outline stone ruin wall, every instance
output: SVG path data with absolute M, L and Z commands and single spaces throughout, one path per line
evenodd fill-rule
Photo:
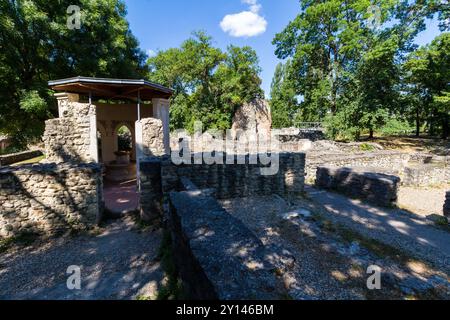
M 162 192 L 165 193 L 178 189 L 179 185 L 180 177 L 185 177 L 191 180 L 198 188 L 202 189 L 211 188 L 215 190 L 215 194 L 218 199 L 223 199 L 256 195 L 263 195 L 278 194 L 282 196 L 297 195 L 302 193 L 304 189 L 305 154 L 301 153 L 283 153 L 279 155 L 279 169 L 274 175 L 261 175 L 261 168 L 268 167 L 260 164 L 249 164 L 249 155 L 245 156 L 245 164 L 240 164 L 236 163 L 230 164 L 225 164 L 226 154 L 223 155 L 224 159 L 223 164 L 207 164 L 203 162 L 200 164 L 194 164 L 194 155 L 191 156 L 191 164 L 187 164 L 175 165 L 167 156 L 161 161 L 162 181 Z
M 99 164 L 56 164 L 39 164 L 16 167 L 8 167 L 0 169 L 0 237 L 12 237 L 27 232 L 46 234 L 52 234 L 58 231 L 76 229 L 88 229 L 100 221 L 103 204 L 101 168 Z
M 398 152 L 382 151 L 384 152 L 379 152 L 355 154 L 329 154 L 325 153 L 321 154 L 311 154 L 307 153 L 306 160 L 306 177 L 309 182 L 314 182 L 316 175 L 317 167 L 324 165 L 340 167 L 359 167 L 383 169 L 384 172 L 395 173 L 402 169 L 406 164 L 409 159 L 409 154 Z
M 163 124 L 160 119 L 152 118 L 146 118 L 136 122 L 136 127 L 139 127 L 138 131 L 140 132 L 142 137 L 140 143 L 142 147 L 141 157 L 150 157 L 161 156 L 169 153 L 165 148 L 164 141 L 164 133 Z
M 47 120 L 45 123 L 45 131 L 43 136 L 43 140 L 45 147 L 46 161 L 59 163 L 68 161 L 83 162 L 89 162 L 95 159 L 97 155 L 91 154 L 91 127 L 92 117 L 95 117 L 95 106 L 76 102 L 64 102 L 68 104 L 63 113 L 63 117 Z
M 181 178 L 185 177 L 189 179 L 200 189 L 211 189 L 216 198 L 221 199 L 259 195 L 279 194 L 281 196 L 295 196 L 301 194 L 304 190 L 304 177 L 305 157 L 304 153 L 288 153 L 279 155 L 279 170 L 273 175 L 261 175 L 260 168 L 267 167 L 260 164 L 249 164 L 248 155 L 245 164 L 205 164 L 189 164 L 175 165 L 169 156 L 144 159 L 139 164 L 140 176 L 140 198 L 141 216 L 148 220 L 153 220 L 160 218 L 162 210 L 162 199 L 171 192 L 180 190 Z
M 371 172 L 367 172 L 362 168 L 341 168 L 330 166 L 322 166 L 317 168 L 316 180 L 315 185 L 321 188 L 332 190 L 343 193 L 351 197 L 366 200 L 376 205 L 387 206 L 387 207 L 395 205 L 397 200 L 397 194 L 400 180 L 397 176 Z

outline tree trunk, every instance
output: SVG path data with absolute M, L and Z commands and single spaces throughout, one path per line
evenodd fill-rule
M 373 139 L 374 135 L 374 130 L 371 128 L 370 127 L 369 134 L 369 139 Z
M 416 137 L 419 137 L 420 133 L 420 121 L 419 112 L 419 108 L 417 108 L 416 111 Z
M 447 139 L 449 135 L 449 116 L 447 114 L 443 114 L 442 119 L 442 139 Z

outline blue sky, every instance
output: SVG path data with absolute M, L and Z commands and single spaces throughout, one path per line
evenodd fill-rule
M 190 36 L 193 30 L 203 30 L 213 37 L 215 45 L 223 49 L 231 44 L 240 46 L 248 45 L 255 49 L 259 57 L 262 70 L 263 88 L 268 97 L 270 90 L 270 85 L 275 67 L 279 61 L 274 54 L 274 47 L 271 43 L 275 34 L 283 30 L 287 23 L 293 19 L 299 11 L 298 0 L 125 0 L 128 12 L 127 18 L 133 33 L 139 40 L 141 48 L 148 52 L 177 47 Z M 432 20 L 427 23 L 427 30 L 418 35 L 416 42 L 422 45 L 430 42 L 439 32 L 436 21 Z

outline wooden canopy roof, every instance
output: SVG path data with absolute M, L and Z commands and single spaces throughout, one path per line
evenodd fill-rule
M 80 76 L 76 77 L 49 81 L 48 84 L 53 90 L 58 91 L 88 95 L 90 94 L 98 98 L 113 99 L 126 99 L 137 100 L 138 92 L 141 100 L 150 100 L 153 98 L 168 98 L 172 95 L 173 90 L 158 84 L 153 83 L 143 79 L 119 79 L 103 78 L 83 77 Z

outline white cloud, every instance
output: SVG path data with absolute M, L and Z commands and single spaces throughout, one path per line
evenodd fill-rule
M 264 17 L 260 16 L 259 13 L 261 6 L 256 0 L 242 0 L 242 2 L 250 6 L 249 11 L 243 11 L 239 13 L 226 15 L 222 20 L 220 24 L 223 31 L 229 34 L 234 37 L 250 37 L 259 35 L 265 32 L 267 27 L 267 22 Z
M 250 5 L 250 11 L 254 13 L 258 13 L 260 10 L 262 6 L 256 2 L 258 1 L 256 0 L 242 0 L 242 4 L 243 3 Z

